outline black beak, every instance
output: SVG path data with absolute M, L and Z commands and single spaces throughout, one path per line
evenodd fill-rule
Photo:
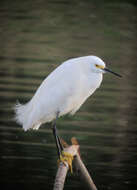
M 109 72 L 119 77 L 123 77 L 122 76 L 114 72 L 107 68 L 102 69 L 106 72 Z

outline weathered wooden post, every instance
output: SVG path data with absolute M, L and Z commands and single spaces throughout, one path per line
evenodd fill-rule
M 87 187 L 91 190 L 97 190 L 97 189 L 91 177 L 80 156 L 79 151 L 79 146 L 77 140 L 74 138 L 71 139 L 72 145 L 70 146 L 68 146 L 67 143 L 62 140 L 62 143 L 65 148 L 64 149 L 64 161 L 60 161 L 58 169 L 56 176 L 54 185 L 53 190 L 63 190 L 66 177 L 67 173 L 69 169 L 69 167 L 71 171 L 71 165 L 73 160 L 73 164 L 76 169 L 77 167 L 77 171 L 79 175 L 85 184 L 87 184 Z M 65 156 L 70 156 L 70 158 L 66 158 Z

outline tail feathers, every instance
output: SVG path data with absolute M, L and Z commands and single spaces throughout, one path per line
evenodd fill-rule
M 31 102 L 27 102 L 29 103 L 23 105 L 19 103 L 16 104 L 14 108 L 15 112 L 15 119 L 18 124 L 22 125 L 24 130 L 26 131 L 31 128 L 33 129 L 37 129 L 36 130 L 40 127 L 41 123 L 39 122 L 38 121 L 35 125 L 35 121 L 32 121 L 33 107 L 31 104 Z
M 37 130 L 38 130 L 41 124 L 42 123 L 38 123 L 38 124 L 33 125 L 32 129 Z

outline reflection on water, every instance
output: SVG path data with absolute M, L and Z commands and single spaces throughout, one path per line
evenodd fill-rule
M 81 146 L 81 153 L 85 163 L 91 173 L 99 189 L 135 189 L 137 177 L 137 159 L 137 122 L 136 115 L 137 105 L 136 101 L 137 95 L 137 91 L 136 42 L 136 6 L 128 2 L 122 3 L 106 1 L 102 3 L 99 1 L 64 1 L 41 1 L 6 1 L 0 2 L 0 104 L 0 146 L 0 185 L 5 189 L 17 187 L 23 189 L 52 189 L 54 179 L 57 167 L 56 164 L 57 157 L 54 142 L 49 124 L 40 128 L 38 132 L 32 131 L 25 133 L 13 120 L 13 110 L 11 109 L 18 99 L 23 103 L 29 100 L 43 79 L 55 68 L 62 62 L 68 58 L 92 54 L 98 55 L 104 59 L 109 67 L 125 76 L 121 80 L 111 75 L 105 75 L 103 83 L 100 89 L 88 100 L 74 117 L 67 116 L 59 119 L 57 124 L 59 129 L 59 133 L 68 142 L 73 135 L 78 139 Z M 69 176 L 64 189 L 83 189 L 77 176 Z

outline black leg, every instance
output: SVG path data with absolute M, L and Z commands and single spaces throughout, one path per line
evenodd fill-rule
M 52 126 L 53 130 L 53 134 L 55 139 L 57 150 L 57 152 L 60 159 L 61 152 L 63 151 L 63 147 L 60 140 L 59 136 L 57 135 L 56 122 L 56 121 L 58 117 L 58 114 L 57 117 L 55 121 L 53 122 Z

